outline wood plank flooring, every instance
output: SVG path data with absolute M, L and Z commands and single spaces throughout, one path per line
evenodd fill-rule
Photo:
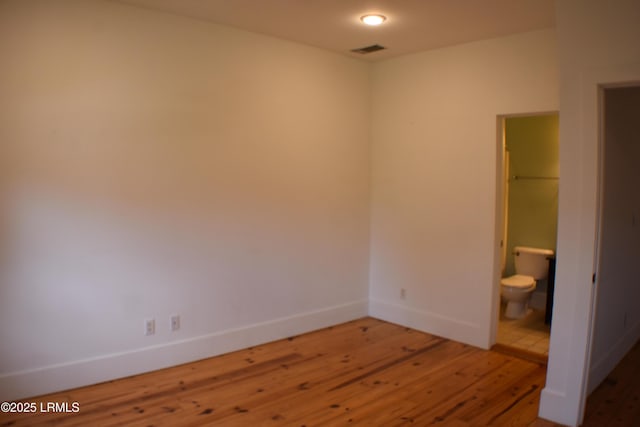
M 617 366 L 607 377 L 592 393 L 587 400 L 583 427 L 640 427 L 640 342 L 638 342 Z
M 30 402 L 78 402 L 80 411 L 73 413 L 0 414 L 0 426 L 25 426 L 57 425 L 64 426 L 309 426 L 427 426 L 434 425 L 460 427 L 479 426 L 552 427 L 557 425 L 537 419 L 539 396 L 545 380 L 546 365 L 496 352 L 483 350 L 371 318 L 365 318 L 327 329 L 176 367 L 101 384 L 24 400 Z

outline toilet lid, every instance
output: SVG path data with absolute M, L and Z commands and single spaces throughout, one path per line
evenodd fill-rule
M 502 279 L 501 282 L 502 285 L 508 286 L 516 288 L 526 288 L 531 286 L 535 284 L 535 280 L 533 277 L 524 275 L 516 275 L 518 274 Z

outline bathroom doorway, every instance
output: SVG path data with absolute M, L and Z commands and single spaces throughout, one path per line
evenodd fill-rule
M 548 355 L 555 272 L 555 256 L 545 256 L 545 277 L 538 278 L 532 290 L 529 286 L 525 314 L 518 318 L 510 318 L 505 313 L 506 302 L 501 296 L 501 279 L 515 276 L 521 272 L 515 270 L 516 248 L 523 247 L 556 251 L 559 173 L 559 139 L 558 132 L 559 118 L 557 112 L 498 116 L 498 171 L 497 236 L 499 251 L 496 262 L 495 306 L 495 347 L 545 361 Z

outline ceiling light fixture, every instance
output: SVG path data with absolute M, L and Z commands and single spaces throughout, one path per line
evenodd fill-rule
M 386 19 L 387 18 L 383 15 L 377 14 L 366 14 L 368 15 L 363 15 L 360 19 L 364 24 L 372 26 L 376 26 L 382 24 Z

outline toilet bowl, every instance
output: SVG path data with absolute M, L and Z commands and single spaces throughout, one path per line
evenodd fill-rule
M 505 317 L 513 319 L 523 318 L 527 313 L 528 303 L 532 294 L 536 288 L 536 280 L 546 279 L 548 274 L 548 259 L 554 254 L 553 250 L 518 246 L 513 249 L 516 274 L 512 276 L 501 279 L 501 295 L 506 304 Z
M 501 296 L 507 303 L 505 311 L 505 317 L 512 319 L 518 319 L 523 317 L 527 314 L 528 304 L 532 294 L 536 287 L 536 282 L 534 278 L 530 276 L 516 274 L 516 275 L 501 279 Z

